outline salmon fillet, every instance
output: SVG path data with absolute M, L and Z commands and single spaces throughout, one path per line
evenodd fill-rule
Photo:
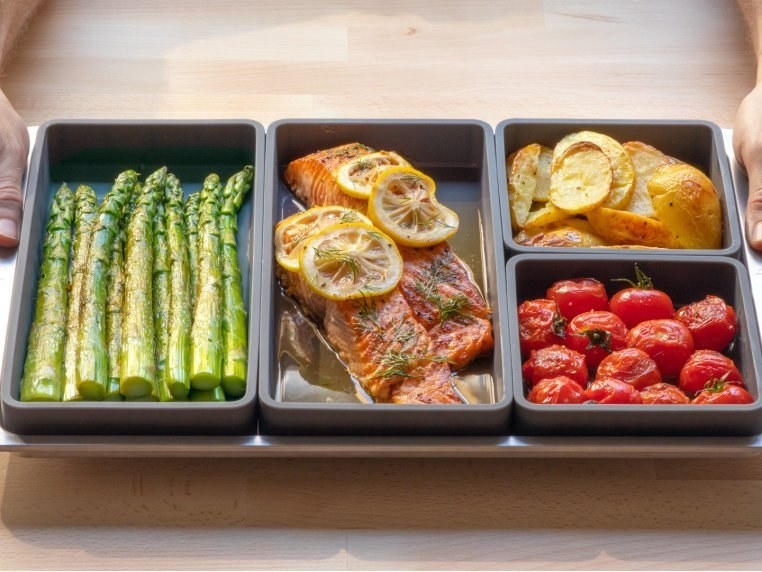
M 403 276 L 398 288 L 390 294 L 370 300 L 384 329 L 370 335 L 363 323 L 361 307 L 356 301 L 338 302 L 323 299 L 312 292 L 296 273 L 279 270 L 279 276 L 288 294 L 296 298 L 308 314 L 323 325 L 329 341 L 350 371 L 376 400 L 400 403 L 462 403 L 452 386 L 452 371 L 461 368 L 492 350 L 494 345 L 490 309 L 474 281 L 470 269 L 453 251 L 447 242 L 428 248 L 399 247 L 404 263 Z M 334 180 L 333 171 L 345 162 L 374 150 L 359 143 L 351 143 L 304 156 L 289 163 L 284 173 L 284 181 L 307 207 L 334 205 L 346 206 L 366 213 L 367 202 L 344 194 Z M 407 357 L 409 368 L 401 375 L 392 375 L 391 361 L 399 361 Z M 404 345 L 402 338 L 409 338 Z

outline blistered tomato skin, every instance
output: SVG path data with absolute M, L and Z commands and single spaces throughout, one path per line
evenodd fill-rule
M 735 384 L 718 382 L 714 385 L 699 392 L 692 401 L 693 404 L 737 405 L 738 404 L 749 404 L 754 402 L 753 396 L 743 387 Z
M 723 351 L 729 346 L 735 337 L 737 328 L 737 319 L 734 309 L 718 296 L 708 295 L 704 299 L 686 305 L 677 310 L 674 318 L 685 324 L 692 333 L 696 349 L 709 349 L 717 351 Z
M 604 358 L 613 352 L 626 347 L 627 326 L 617 315 L 608 311 L 589 311 L 578 315 L 567 324 L 565 344 L 570 348 L 584 354 L 589 368 L 596 368 Z
M 584 391 L 576 381 L 566 376 L 558 376 L 551 378 L 546 378 L 540 381 L 532 388 L 527 397 L 528 401 L 539 404 L 580 404 L 585 402 L 587 398 Z
M 542 379 L 564 375 L 571 378 L 584 388 L 588 378 L 588 371 L 584 355 L 558 343 L 547 347 L 531 351 L 530 356 L 524 363 L 522 367 L 523 378 L 528 387 L 533 387 Z
M 641 322 L 654 319 L 668 319 L 674 317 L 674 306 L 670 296 L 661 290 L 634 288 L 627 288 L 617 292 L 610 299 L 610 310 L 620 316 L 627 326 L 631 328 Z
M 640 391 L 641 398 L 644 404 L 662 404 L 666 405 L 681 404 L 690 404 L 690 399 L 683 391 L 673 384 L 662 382 L 647 387 Z
M 719 352 L 712 350 L 697 350 L 690 357 L 680 371 L 678 385 L 687 395 L 694 395 L 720 381 L 730 384 L 743 385 L 743 379 L 733 360 Z
M 566 322 L 558 312 L 554 301 L 540 298 L 533 300 L 528 300 L 520 304 L 518 308 L 519 343 L 522 355 L 525 359 L 533 349 L 537 349 L 558 343 L 563 343 Z
M 585 390 L 585 395 L 588 400 L 600 404 L 641 404 L 642 400 L 640 392 L 630 385 L 618 379 L 607 377 L 595 379 Z
M 604 285 L 598 280 L 591 278 L 577 278 L 557 281 L 547 289 L 546 297 L 555 301 L 562 316 L 569 320 L 582 313 L 588 311 L 609 309 L 609 297 Z
M 662 382 L 662 376 L 655 361 L 643 350 L 636 348 L 624 348 L 610 354 L 603 359 L 597 368 L 596 377 L 609 377 L 618 379 L 633 386 L 636 390 L 642 390 L 647 387 Z
M 646 320 L 631 328 L 627 335 L 627 346 L 639 348 L 647 353 L 657 364 L 663 378 L 674 378 L 678 376 L 683 366 L 694 351 L 694 345 L 691 333 L 683 323 L 673 319 Z

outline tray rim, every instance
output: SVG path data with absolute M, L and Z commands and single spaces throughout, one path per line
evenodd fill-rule
M 444 437 L 365 437 L 244 435 L 240 436 L 146 436 L 18 435 L 7 431 L 0 425 L 0 452 L 36 457 L 260 457 L 284 458 L 303 457 L 399 457 L 462 458 L 496 457 L 537 458 L 635 458 L 754 457 L 762 453 L 762 434 L 749 437 L 564 437 L 506 435 L 502 436 Z M 730 162 L 737 205 L 742 221 L 748 192 L 747 180 L 733 158 L 731 129 L 722 129 L 726 154 Z M 762 294 L 762 255 L 751 251 L 743 236 L 743 256 L 752 280 L 752 291 Z M 15 272 L 15 255 L 0 262 L 0 267 Z M 762 323 L 762 305 L 754 299 L 757 321 Z M 38 126 L 29 126 L 32 147 Z M 4 324 L 0 324 L 0 340 L 4 334 Z

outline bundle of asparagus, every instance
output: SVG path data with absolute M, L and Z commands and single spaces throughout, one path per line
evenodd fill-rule
M 120 173 L 99 206 L 93 189 L 81 184 L 73 194 L 65 184 L 55 193 L 44 240 L 36 306 L 20 390 L 21 401 L 131 400 L 140 401 L 221 401 L 240 397 L 246 390 L 247 330 L 236 239 L 238 213 L 244 198 L 252 187 L 254 168 L 248 165 L 222 185 L 217 174 L 208 175 L 201 190 L 185 198 L 181 181 L 164 166 L 141 181 L 137 172 L 130 170 Z

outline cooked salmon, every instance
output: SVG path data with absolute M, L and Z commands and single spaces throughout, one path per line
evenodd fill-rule
M 323 299 L 311 292 L 298 274 L 279 270 L 279 276 L 288 294 L 296 298 L 311 317 L 323 325 L 327 339 L 352 374 L 359 380 L 375 400 L 399 403 L 458 403 L 463 402 L 453 388 L 452 373 L 491 351 L 494 345 L 490 309 L 474 280 L 468 267 L 446 242 L 426 248 L 399 247 L 404 263 L 403 277 L 398 287 L 390 294 L 365 300 L 337 302 Z M 285 170 L 284 180 L 305 206 L 343 205 L 366 213 L 368 202 L 345 195 L 336 183 L 332 172 L 344 163 L 373 149 L 359 143 L 351 143 L 311 154 L 292 161 Z M 367 309 L 373 307 L 373 320 L 369 321 Z

